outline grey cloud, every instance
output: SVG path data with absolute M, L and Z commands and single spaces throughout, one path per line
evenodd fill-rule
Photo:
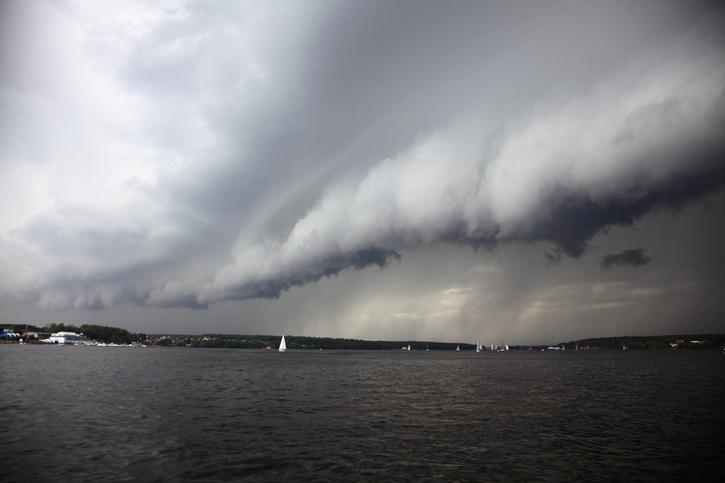
M 637 194 L 630 197 L 600 201 L 593 200 L 587 195 L 565 196 L 555 204 L 548 219 L 544 222 L 536 225 L 530 233 L 531 240 L 552 241 L 563 254 L 575 257 L 581 256 L 587 248 L 587 244 L 599 231 L 614 226 L 633 226 L 638 219 L 654 210 L 663 209 L 673 212 L 677 212 L 706 195 L 721 190 L 725 181 L 725 170 L 720 166 L 715 165 L 712 169 L 701 173 L 674 176 L 662 186 L 652 189 L 633 187 L 632 192 Z M 717 152 L 718 157 L 723 154 Z
M 309 283 L 318 281 L 323 278 L 335 277 L 342 271 L 346 269 L 360 270 L 372 265 L 384 268 L 391 260 L 400 260 L 401 254 L 391 250 L 384 250 L 374 247 L 347 254 L 334 256 L 324 260 L 316 266 L 310 266 L 305 271 L 295 273 L 287 277 L 271 278 L 264 280 L 259 280 L 239 286 L 234 292 L 225 295 L 223 299 L 244 300 L 258 298 L 279 298 L 282 293 L 296 286 L 302 286 Z
M 0 255 L 3 271 L 11 274 L 32 267 L 27 278 L 7 277 L 0 288 L 45 306 L 102 308 L 121 303 L 202 309 L 220 301 L 278 297 L 285 291 L 351 270 L 385 265 L 405 252 L 442 243 L 491 248 L 506 244 L 547 242 L 554 245 L 552 256 L 583 256 L 591 239 L 611 226 L 631 226 L 650 212 L 685 206 L 722 188 L 723 78 L 721 52 L 722 9 L 701 2 L 687 9 L 674 2 L 646 2 L 629 6 L 562 2 L 559 10 L 539 3 L 462 2 L 444 12 L 436 2 L 265 3 L 248 5 L 191 3 L 157 14 L 146 29 L 116 38 L 99 28 L 82 43 L 81 53 L 94 74 L 109 76 L 107 100 L 121 90 L 134 117 L 124 125 L 105 126 L 106 112 L 87 124 L 134 150 L 118 154 L 119 163 L 147 155 L 155 175 L 126 189 L 123 201 L 88 213 L 56 200 L 0 240 L 18 256 Z M 70 177 L 105 159 L 105 144 L 87 152 L 82 141 L 57 141 L 51 133 L 67 123 L 67 132 L 86 132 L 83 115 L 62 117 L 53 109 L 71 113 L 84 96 L 43 83 L 34 91 L 31 83 L 54 76 L 62 87 L 84 79 L 84 72 L 36 63 L 39 33 L 15 24 L 16 52 L 3 41 L 2 66 L 14 75 L 0 84 L 17 124 L 3 120 L 1 139 L 13 140 L 12 150 L 0 148 L 3 164 L 26 156 L 42 166 L 61 151 L 70 159 L 90 158 L 86 166 L 72 166 Z M 50 7 L 48 17 L 62 24 L 64 17 Z M 21 100 L 13 94 L 24 81 L 28 87 Z
M 616 254 L 605 255 L 601 260 L 601 267 L 605 269 L 610 269 L 615 267 L 628 266 L 642 266 L 647 264 L 652 260 L 645 254 L 645 250 L 640 248 L 628 249 Z
M 523 235 L 514 238 L 510 237 L 506 241 L 548 241 L 554 243 L 556 251 L 544 253 L 550 263 L 559 262 L 562 254 L 578 258 L 585 252 L 588 242 L 598 233 L 613 226 L 633 226 L 637 220 L 653 210 L 662 209 L 677 211 L 708 194 L 721 188 L 725 177 L 719 174 L 714 175 L 678 178 L 660 189 L 648 192 L 642 197 L 624 201 L 616 199 L 603 202 L 595 202 L 586 195 L 567 197 L 554 204 L 548 220 L 536 223 L 533 229 Z M 366 251 L 352 252 L 314 262 L 302 272 L 296 272 L 260 282 L 241 283 L 237 289 L 220 296 L 213 296 L 221 300 L 278 297 L 282 291 L 318 280 L 324 276 L 333 276 L 347 268 L 359 269 L 372 264 L 384 267 L 388 254 L 374 250 L 375 257 L 369 258 Z M 465 227 L 459 226 L 443 232 L 434 241 L 461 243 L 477 247 L 493 248 L 499 243 L 497 230 L 474 236 L 467 235 Z M 642 265 L 650 262 L 641 249 L 625 251 L 617 255 L 608 255 L 602 259 L 602 267 L 607 268 L 625 265 Z M 406 246 L 407 242 L 401 240 L 394 246 Z M 396 252 L 391 250 L 387 252 L 399 258 Z
M 591 103 L 609 124 L 600 126 L 589 142 L 596 144 L 619 137 L 623 129 L 631 132 L 631 112 L 641 113 L 654 103 L 640 101 L 641 91 L 629 93 L 631 105 L 596 106 L 596 100 L 585 99 L 570 111 L 547 113 L 549 120 L 532 120 L 530 125 L 514 133 L 493 153 L 467 148 L 471 140 L 453 133 L 441 133 L 374 167 L 358 185 L 329 192 L 310 213 L 300 220 L 279 247 L 261 249 L 262 257 L 276 260 L 262 269 L 280 280 L 296 280 L 298 264 L 324 272 L 329 253 L 350 254 L 370 243 L 394 250 L 438 242 L 453 242 L 492 245 L 503 242 L 550 241 L 567 256 L 581 256 L 588 241 L 601 230 L 618 225 L 632 225 L 651 210 L 679 208 L 723 187 L 722 146 L 715 127 L 706 121 L 709 111 L 701 107 L 720 95 L 719 75 L 693 91 L 677 93 L 692 98 L 683 109 L 688 115 L 658 116 L 613 152 L 621 166 L 588 172 L 589 158 L 599 155 L 588 143 L 570 150 L 567 145 L 579 130 L 579 116 L 586 115 Z M 256 277 L 254 269 L 245 262 L 226 268 L 199 293 L 203 301 L 225 298 L 230 286 L 246 287 Z M 525 148 L 544 121 L 558 137 L 536 141 L 542 148 L 540 153 Z M 534 174 L 527 169 L 529 163 L 537 163 Z M 461 172 L 450 172 L 447 166 L 457 166 Z M 237 255 L 241 260 L 249 255 L 243 252 Z M 695 98 L 705 95 L 702 104 Z M 513 183 L 510 190 L 503 185 Z

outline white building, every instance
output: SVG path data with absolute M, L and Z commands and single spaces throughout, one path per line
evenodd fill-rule
M 85 335 L 72 332 L 68 332 L 63 331 L 51 334 L 49 341 L 54 344 L 75 345 L 87 344 L 89 340 Z

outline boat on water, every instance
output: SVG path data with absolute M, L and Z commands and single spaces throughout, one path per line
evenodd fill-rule
M 456 351 L 460 351 L 460 346 L 458 345 L 456 349 Z
M 476 352 L 478 353 L 482 351 L 482 344 L 481 346 L 480 340 L 478 340 L 476 346 Z
M 284 334 L 283 333 L 281 340 L 278 350 L 280 352 L 285 352 L 286 350 L 286 343 Z

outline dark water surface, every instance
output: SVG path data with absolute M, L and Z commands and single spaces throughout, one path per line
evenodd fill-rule
M 417 480 L 454 481 L 725 481 L 725 355 L 712 351 L 646 352 L 528 353 L 295 351 L 285 353 L 221 349 L 58 347 L 4 345 L 0 347 L 0 479 L 14 481 L 310 480 L 344 481 Z

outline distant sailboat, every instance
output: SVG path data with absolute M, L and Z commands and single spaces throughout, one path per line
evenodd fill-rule
M 286 343 L 284 334 L 283 333 L 282 338 L 279 347 L 278 351 L 281 352 L 285 352 L 286 350 Z
M 407 351 L 411 351 L 411 347 L 409 344 L 407 347 Z
M 456 349 L 456 351 L 460 351 L 460 346 L 458 345 Z
M 476 353 L 481 352 L 482 348 L 480 341 L 479 339 L 477 342 L 476 349 Z

